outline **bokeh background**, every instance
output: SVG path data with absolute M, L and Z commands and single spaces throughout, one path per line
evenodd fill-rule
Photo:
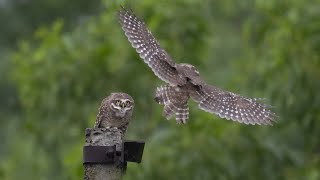
M 83 179 L 82 155 L 85 128 L 93 126 L 101 100 L 111 92 L 122 91 L 132 95 L 136 103 L 133 119 L 128 130 L 127 139 L 145 140 L 146 144 L 142 164 L 129 164 L 124 180 L 141 179 L 199 179 L 203 180 L 219 179 L 224 180 L 235 179 L 316 180 L 320 178 L 320 0 L 240 0 L 175 0 L 124 1 L 98 0 L 0 0 L 0 179 L 7 180 L 19 179 L 60 180 L 74 180 Z M 162 117 L 162 107 L 153 101 L 154 89 L 162 83 L 142 61 L 126 39 L 118 22 L 116 13 L 121 5 L 132 8 L 138 16 L 145 20 L 147 25 L 163 46 L 177 62 L 186 62 L 194 64 L 200 71 L 202 76 L 207 82 L 236 93 L 251 97 L 261 97 L 267 99 L 279 116 L 278 121 L 274 126 L 248 126 L 224 120 L 198 109 L 195 103 L 190 102 L 191 110 L 189 124 L 181 126 L 176 125 L 174 120 L 168 121 Z

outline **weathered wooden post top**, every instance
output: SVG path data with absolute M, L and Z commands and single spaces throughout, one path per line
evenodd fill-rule
M 134 105 L 133 99 L 128 95 L 124 93 L 113 93 L 103 100 L 99 109 L 99 113 L 96 121 L 95 128 L 87 128 L 85 131 L 85 144 L 83 148 L 84 180 L 116 180 L 121 179 L 121 177 L 125 171 L 127 166 L 127 162 L 133 162 L 140 163 L 142 158 L 143 151 L 145 142 L 141 141 L 125 141 L 124 139 L 125 133 L 129 123 Z

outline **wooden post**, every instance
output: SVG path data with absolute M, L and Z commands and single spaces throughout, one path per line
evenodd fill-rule
M 102 128 L 87 128 L 86 131 L 86 137 L 85 144 L 84 148 L 91 146 L 114 146 L 114 144 L 117 152 L 122 151 L 122 142 L 123 140 L 119 129 L 113 129 L 115 128 L 110 129 Z M 85 176 L 84 177 L 85 180 L 117 180 L 121 179 L 122 173 L 122 167 L 119 167 L 119 164 L 115 163 L 84 163 Z M 121 156 L 121 154 L 117 154 L 116 156 Z

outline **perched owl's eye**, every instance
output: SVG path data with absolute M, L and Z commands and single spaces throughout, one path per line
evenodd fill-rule
M 120 100 L 116 100 L 116 105 L 119 106 L 120 106 L 121 102 Z
M 131 102 L 130 101 L 126 101 L 126 105 L 127 107 L 131 105 Z

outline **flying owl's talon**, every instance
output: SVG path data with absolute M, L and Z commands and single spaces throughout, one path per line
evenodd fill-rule
M 180 125 L 185 124 L 183 122 L 178 120 L 177 122 L 176 120 L 176 124 Z

